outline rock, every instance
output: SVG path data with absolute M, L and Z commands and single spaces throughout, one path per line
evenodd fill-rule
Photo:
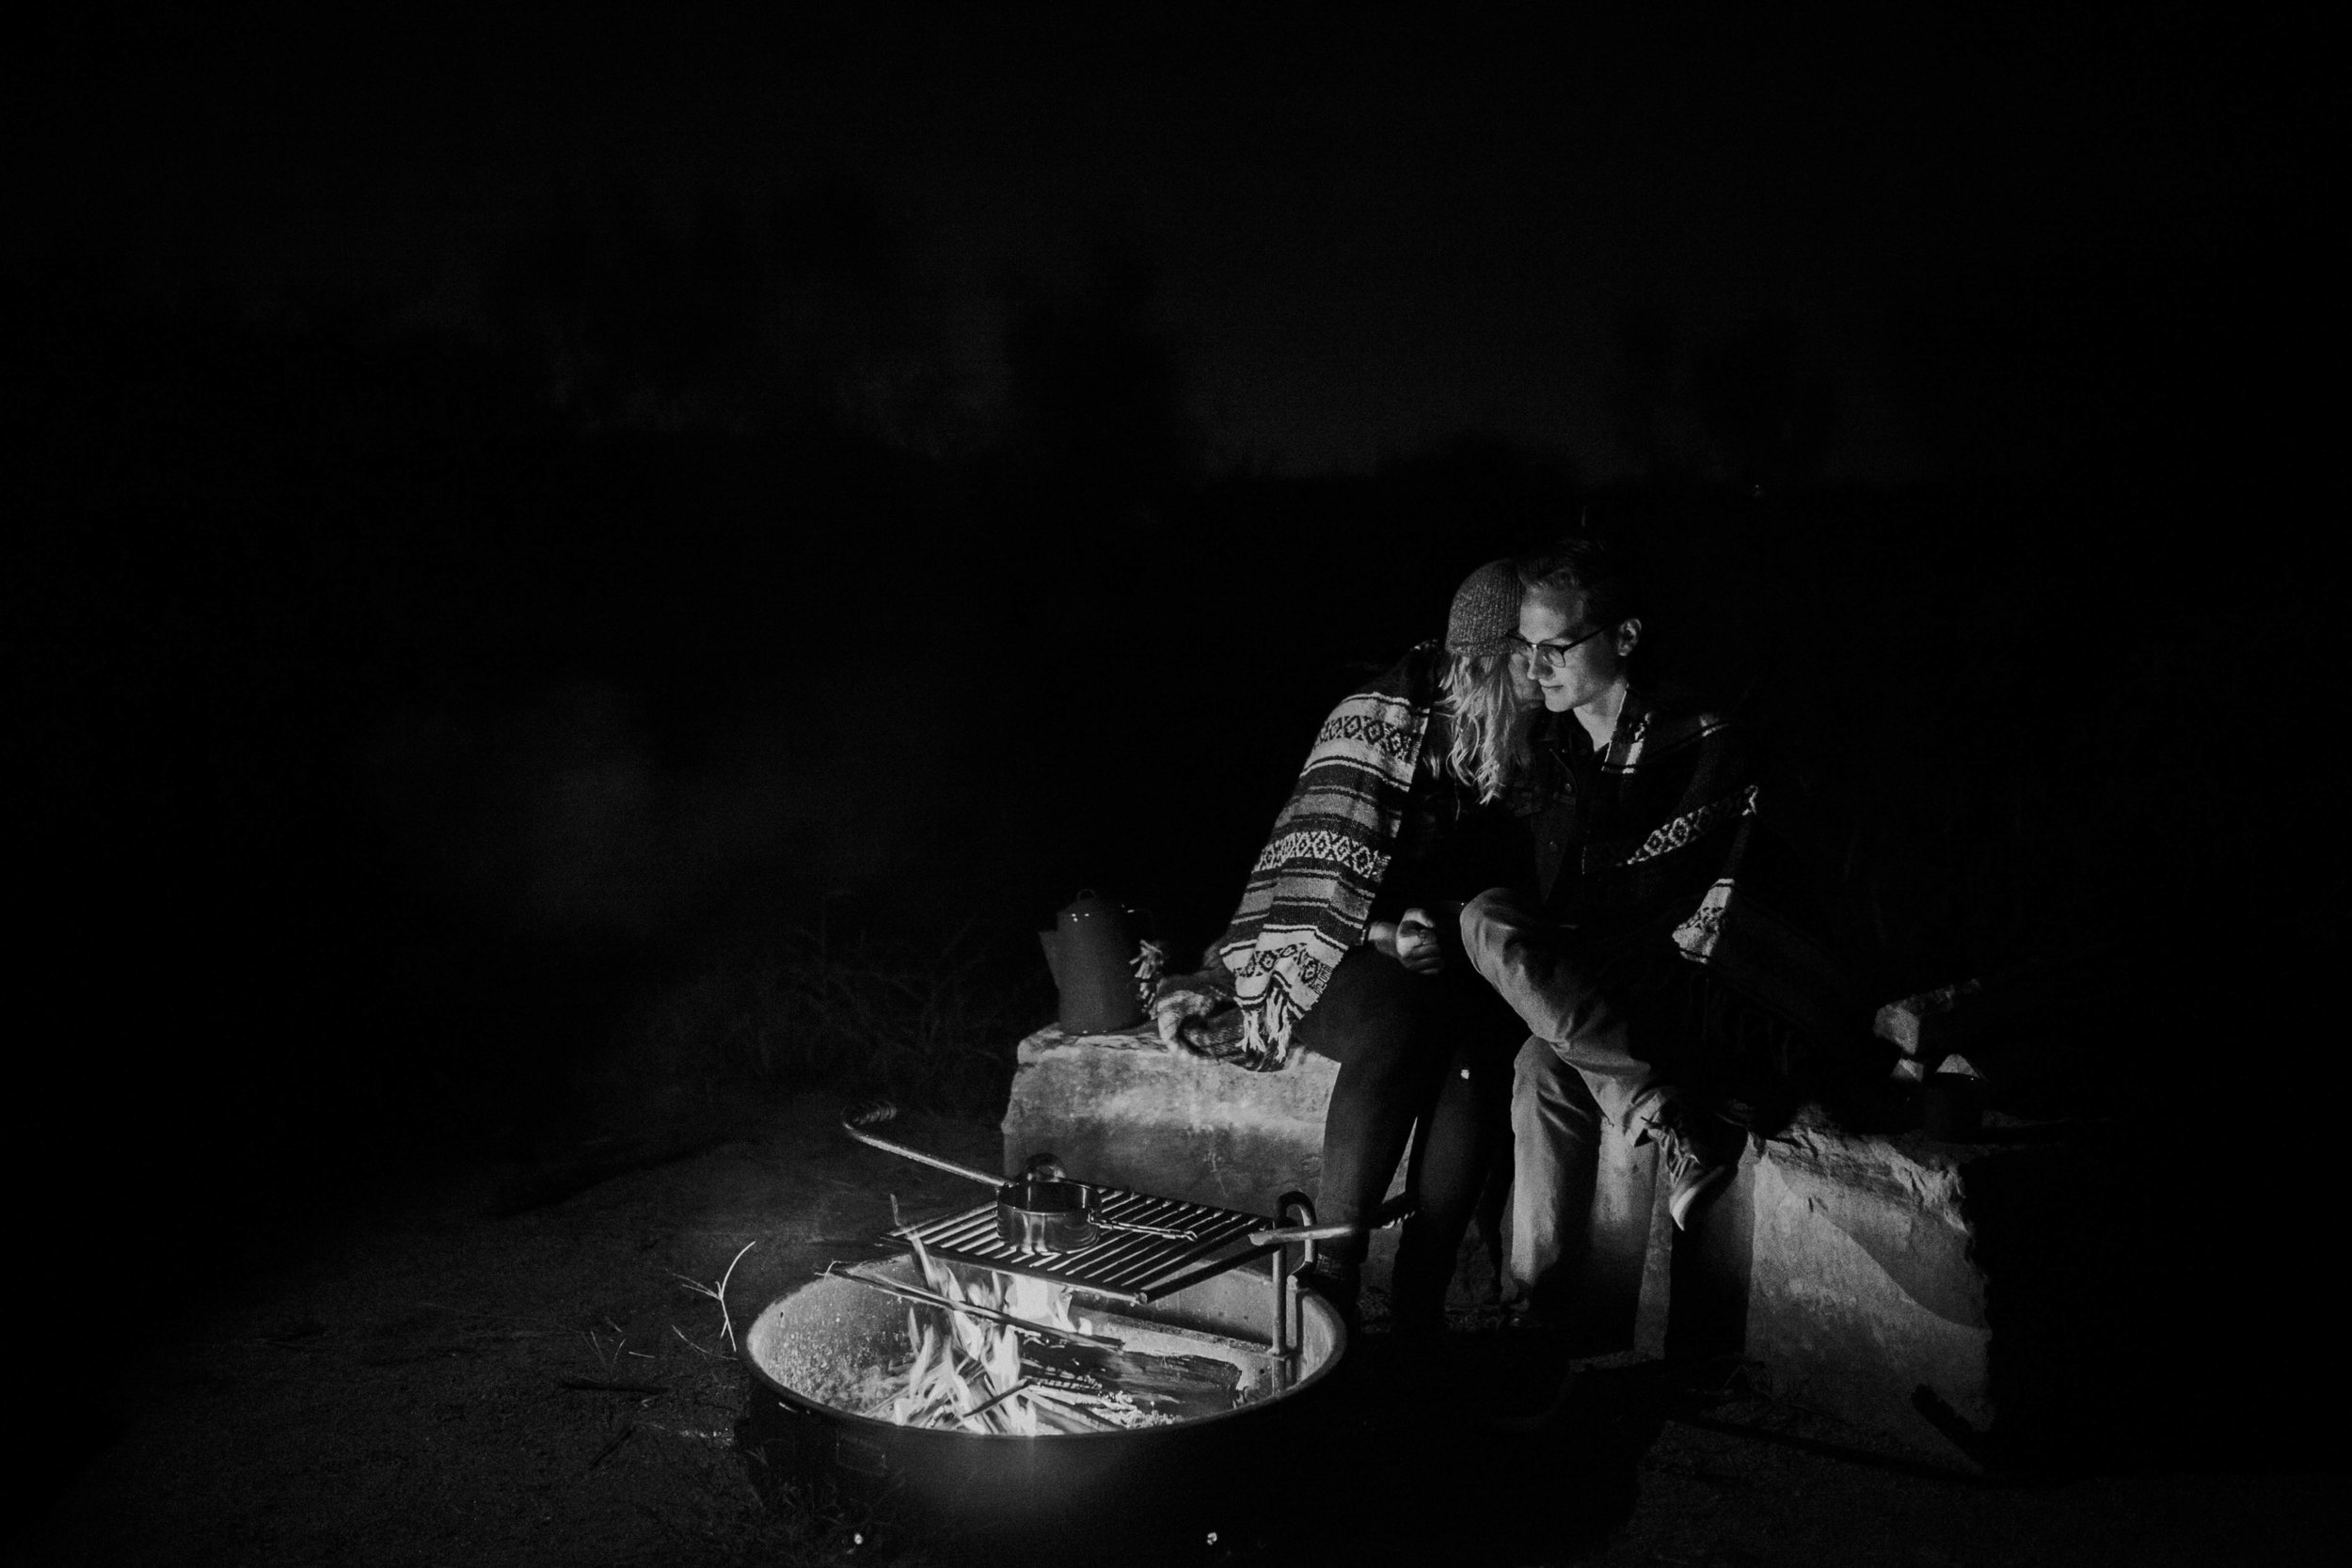
M 2008 1088 L 2095 1066 L 2117 1044 L 2137 993 L 2131 954 L 2116 949 L 1963 981 L 1888 1004 L 1875 1014 L 1873 1032 L 1906 1054 L 1896 1069 L 1896 1077 L 1915 1084 L 1953 1054 L 1965 1055 L 1972 1073 Z
M 1936 1032 L 1963 1001 L 1982 992 L 1982 982 L 1971 979 L 1890 1003 L 1881 1007 L 1874 1018 L 1873 1032 L 1912 1057 L 1919 1056 L 1928 1035 Z

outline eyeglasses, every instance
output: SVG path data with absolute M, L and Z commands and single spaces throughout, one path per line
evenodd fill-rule
M 1578 646 L 1611 628 L 1600 626 L 1566 642 L 1532 643 L 1515 634 L 1508 635 L 1512 654 L 1548 669 L 1556 671 L 1565 667 L 1570 653 Z

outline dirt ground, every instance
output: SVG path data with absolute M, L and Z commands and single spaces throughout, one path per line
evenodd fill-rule
M 753 1135 L 514 1214 L 485 1176 L 345 1230 L 332 1246 L 198 1310 L 164 1301 L 139 1402 L 51 1513 L 8 1550 L 19 1563 L 686 1564 L 957 1561 L 954 1531 L 858 1516 L 816 1497 L 764 1504 L 733 1435 L 745 1393 L 710 1288 L 724 1276 L 734 1322 L 889 1223 L 893 1194 L 909 1218 L 969 1202 L 969 1185 L 850 1143 L 832 1129 L 838 1102 L 811 1094 L 779 1110 Z M 1596 1368 L 1552 1427 L 1533 1435 L 1497 1435 L 1462 1418 L 1463 1389 L 1510 1376 L 1510 1335 L 1457 1335 L 1445 1369 L 1404 1360 L 1378 1332 L 1352 1351 L 1316 1424 L 1317 1451 L 1291 1469 L 1300 1503 L 1238 1539 L 1174 1544 L 1179 1560 L 1666 1564 L 2279 1563 L 2312 1560 L 2344 1523 L 2341 1477 L 2143 1473 L 2002 1486 L 1872 1459 L 1829 1423 L 1746 1398 L 1698 1399 L 1638 1364 Z M 919 1117 L 900 1125 L 906 1140 L 993 1165 L 994 1128 Z

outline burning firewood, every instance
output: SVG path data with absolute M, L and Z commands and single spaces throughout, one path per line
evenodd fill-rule
M 915 1304 L 975 1317 L 1044 1338 L 1062 1339 L 1107 1350 L 1120 1349 L 1120 1340 L 1072 1328 L 1015 1316 L 972 1301 L 957 1301 L 852 1268 L 836 1273 L 830 1267 L 818 1273 L 821 1276 L 850 1279 Z
M 1041 1432 L 1066 1434 L 1110 1432 L 1121 1430 L 1120 1426 L 1073 1403 L 1066 1402 L 1057 1395 L 1033 1387 L 1028 1396 L 1036 1410 Z
M 1221 1413 L 1234 1406 L 1242 1380 L 1241 1370 L 1226 1360 L 1196 1355 L 1160 1355 L 1121 1351 L 1106 1353 L 1086 1347 L 1036 1344 L 1024 1349 L 1023 1369 L 1031 1381 L 1087 1406 L 1124 1406 L 1142 1418 L 1175 1420 Z M 1112 1410 L 1097 1412 L 1117 1419 Z
M 863 1415 L 898 1424 L 1029 1435 L 1159 1425 L 1230 1410 L 1244 1397 L 1242 1369 L 1214 1356 L 1150 1354 L 1132 1350 L 1120 1339 L 1080 1328 L 1071 1317 L 1069 1289 L 1025 1276 L 996 1275 L 968 1281 L 937 1262 L 917 1241 L 914 1251 L 923 1288 L 850 1269 L 837 1274 L 907 1300 L 907 1358 L 867 1370 L 846 1403 Z

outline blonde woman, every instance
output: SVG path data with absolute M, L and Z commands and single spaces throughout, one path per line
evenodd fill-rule
M 1521 586 L 1506 562 L 1482 567 L 1456 590 L 1444 643 L 1424 643 L 1329 714 L 1207 971 L 1165 987 L 1155 1006 L 1166 1037 L 1263 1071 L 1279 1069 L 1295 1047 L 1341 1064 L 1327 1112 L 1317 1214 L 1327 1224 L 1366 1224 L 1374 1214 L 1409 1138 L 1416 1216 L 1406 1225 L 1393 1282 L 1392 1318 L 1401 1332 L 1441 1328 L 1444 1293 L 1488 1168 L 1507 1136 L 1511 1064 L 1525 1029 L 1463 959 L 1450 937 L 1461 904 L 1489 887 L 1524 884 L 1533 872 L 1524 825 L 1500 804 L 1505 778 L 1523 770 L 1524 734 L 1537 693 L 1511 656 Z M 1324 1247 L 1316 1284 L 1352 1318 L 1369 1234 L 1360 1233 Z

